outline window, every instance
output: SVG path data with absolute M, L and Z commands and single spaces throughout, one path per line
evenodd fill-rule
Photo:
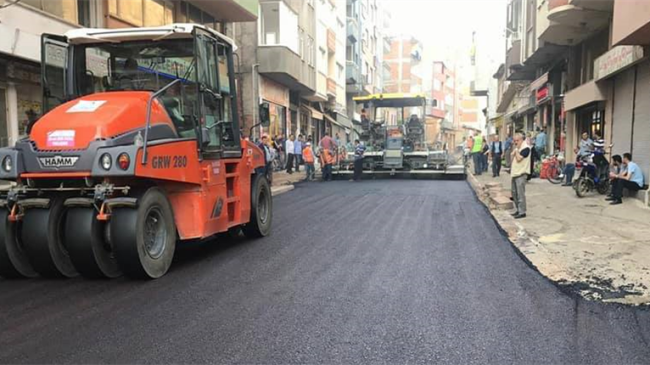
M 301 55 L 303 54 L 304 41 L 303 36 L 303 31 L 300 29 L 297 36 L 296 29 L 298 29 L 298 15 L 289 8 L 281 1 L 276 3 L 261 3 L 260 42 L 263 45 L 282 45 Z
M 343 65 L 337 63 L 337 78 L 338 80 L 342 80 L 344 78 L 344 74 L 345 70 Z
M 167 0 L 132 0 L 126 1 L 110 0 L 108 4 L 109 15 L 120 19 L 136 26 L 160 26 L 174 22 L 174 3 Z
M 307 53 L 306 58 L 307 63 L 311 66 L 314 66 L 316 54 L 315 56 L 315 44 L 314 40 L 311 36 L 307 36 L 307 40 L 306 49 Z
M 350 62 L 354 61 L 354 49 L 352 45 L 348 43 L 346 47 L 346 61 L 350 61 Z
M 87 0 L 60 0 L 56 1 L 48 0 L 24 0 L 20 3 L 26 4 L 63 19 L 69 22 L 90 27 L 90 10 Z
M 299 30 L 299 54 L 304 61 L 305 58 L 305 40 L 304 31 L 301 27 Z
M 319 63 L 319 68 L 321 68 L 325 67 L 328 63 L 327 51 L 324 49 L 319 47 L 319 56 L 320 54 Z
M 442 89 L 442 84 L 439 79 L 434 79 L 433 86 L 434 90 L 437 91 L 441 91 Z

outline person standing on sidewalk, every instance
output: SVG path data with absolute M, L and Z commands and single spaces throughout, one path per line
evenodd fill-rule
M 287 173 L 292 174 L 293 172 L 292 170 L 294 162 L 294 139 L 295 139 L 294 135 L 290 135 L 288 140 L 287 140 L 285 146 L 286 144 L 285 150 L 287 155 L 286 168 Z
M 315 169 L 314 164 L 315 160 L 313 151 L 310 142 L 307 142 L 302 152 L 302 155 L 305 166 L 306 172 L 306 181 L 312 181 L 315 177 Z
M 516 210 L 513 214 L 515 219 L 526 218 L 526 204 L 525 187 L 530 169 L 532 149 L 526 142 L 522 133 L 517 133 L 514 137 L 514 142 L 513 151 L 511 155 L 512 160 L 511 177 L 511 183 L 512 197 Z
M 355 141 L 354 164 L 354 170 L 353 181 L 360 181 L 362 173 L 363 167 L 363 159 L 365 151 L 365 146 L 357 139 Z
M 481 135 L 477 134 L 473 141 L 473 145 L 471 151 L 474 167 L 475 175 L 482 175 L 482 147 L 483 141 Z
M 297 139 L 294 142 L 294 154 L 295 166 L 296 172 L 300 172 L 300 166 L 302 158 L 303 139 L 303 135 L 299 135 Z
M 510 133 L 509 133 L 504 144 L 505 165 L 506 169 L 511 167 L 511 155 L 513 144 L 513 139 Z
M 265 174 L 270 185 L 272 185 L 273 177 L 273 161 L 274 157 L 270 146 L 270 142 L 268 136 L 264 134 L 258 146 L 264 152 L 265 162 Z
M 487 172 L 489 167 L 488 154 L 490 149 L 489 140 L 484 134 L 482 137 L 483 142 L 481 158 L 482 158 L 482 172 Z
M 492 157 L 492 168 L 493 178 L 500 176 L 501 165 L 501 161 L 503 152 L 503 145 L 499 138 L 496 134 L 493 136 L 493 140 L 490 145 L 489 153 Z

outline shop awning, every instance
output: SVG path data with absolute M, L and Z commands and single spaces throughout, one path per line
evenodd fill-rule
M 311 107 L 306 105 L 302 105 L 302 107 L 311 113 L 312 118 L 320 120 L 323 120 L 323 113 Z
M 348 129 L 354 128 L 352 127 L 352 123 L 350 120 L 346 115 L 339 113 L 337 113 L 336 116 L 336 120 L 338 124 L 346 128 L 350 128 Z

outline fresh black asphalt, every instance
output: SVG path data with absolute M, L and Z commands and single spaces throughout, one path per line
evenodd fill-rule
M 0 280 L 0 363 L 238 363 L 253 364 L 320 363 L 529 364 L 536 363 L 563 364 L 617 364 L 650 363 L 650 313 L 644 310 L 586 302 L 564 293 L 523 262 L 463 181 L 370 181 L 359 183 L 343 182 L 300 184 L 295 191 L 275 198 L 273 236 L 255 241 L 239 240 L 181 250 L 170 273 L 158 281 L 136 282 L 123 279 L 108 281 L 69 280 L 65 281 L 38 280 L 18 281 Z

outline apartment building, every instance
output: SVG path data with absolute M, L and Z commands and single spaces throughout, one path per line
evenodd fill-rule
M 422 54 L 422 43 L 418 40 L 411 36 L 396 36 L 388 39 L 390 46 L 390 52 L 384 55 L 384 59 L 390 69 L 390 77 L 384 81 L 384 88 L 386 92 L 395 93 L 417 93 L 422 92 L 422 72 L 421 68 Z
M 425 128 L 426 139 L 428 143 L 432 144 L 441 141 L 447 142 L 448 148 L 453 149 L 456 144 L 457 132 L 460 128 L 460 116 L 459 111 L 457 79 L 454 70 L 449 67 L 442 61 L 434 61 L 432 68 L 432 82 L 430 95 L 431 101 L 431 105 L 427 109 L 427 122 Z
M 388 17 L 381 5 L 381 0 L 346 0 L 347 29 L 346 50 L 346 102 L 348 115 L 351 120 L 359 122 L 360 118 L 360 109 L 355 106 L 352 98 L 356 96 L 382 92 L 384 88 L 383 82 L 386 69 L 383 58 L 384 51 L 386 47 L 384 30 L 387 26 Z
M 347 143 L 352 130 L 352 125 L 347 115 L 346 108 L 345 79 L 345 66 L 346 10 L 342 3 L 334 0 L 318 0 L 316 4 L 317 32 L 316 42 L 318 53 L 316 62 L 318 71 L 316 93 L 309 100 L 317 103 L 323 111 L 324 120 L 321 128 L 315 128 L 314 137 L 318 140 L 326 132 L 333 136 L 338 135 L 341 140 Z
M 40 114 L 42 108 L 40 54 L 40 38 L 43 33 L 62 34 L 71 29 L 82 27 L 99 27 L 116 28 L 123 27 L 156 26 L 174 22 L 192 22 L 206 25 L 221 31 L 227 31 L 229 22 L 250 21 L 257 19 L 258 0 L 224 0 L 211 2 L 198 0 L 131 0 L 127 1 L 107 0 L 23 0 L 19 2 L 0 0 L 0 49 L 0 146 L 10 145 L 25 134 L 29 114 Z

